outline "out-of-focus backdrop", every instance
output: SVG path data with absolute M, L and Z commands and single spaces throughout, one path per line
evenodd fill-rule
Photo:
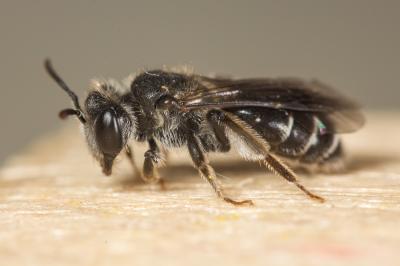
M 57 119 L 57 112 L 62 108 L 70 106 L 70 99 L 46 76 L 42 65 L 44 58 L 51 57 L 56 68 L 70 85 L 82 96 L 91 77 L 113 77 L 120 79 L 139 69 L 181 64 L 190 64 L 200 73 L 221 73 L 240 77 L 263 76 L 269 77 L 284 76 L 296 76 L 306 78 L 317 78 L 335 87 L 356 99 L 369 109 L 398 109 L 400 105 L 400 29 L 400 1 L 210 1 L 102 1 L 98 0 L 62 1 L 39 0 L 35 1 L 2 1 L 0 5 L 1 113 L 0 163 L 8 155 L 21 147 L 38 135 L 61 126 L 62 122 Z

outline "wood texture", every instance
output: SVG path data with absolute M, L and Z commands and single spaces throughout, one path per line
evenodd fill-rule
M 347 173 L 331 175 L 313 175 L 301 174 L 301 180 L 307 187 L 328 199 L 326 204 L 311 201 L 294 187 L 278 177 L 272 175 L 255 163 L 244 162 L 235 157 L 216 156 L 212 161 L 229 194 L 237 198 L 255 200 L 255 207 L 234 207 L 217 199 L 207 183 L 202 180 L 187 160 L 187 152 L 171 153 L 169 165 L 160 172 L 166 179 L 167 191 L 161 191 L 158 186 L 144 184 L 132 175 L 130 166 L 125 158 L 121 158 L 111 178 L 103 177 L 99 167 L 90 156 L 74 122 L 70 122 L 71 127 L 52 135 L 45 136 L 23 151 L 9 158 L 0 171 L 0 265 L 7 265 L 373 265 L 400 265 L 400 126 L 398 113 L 368 115 L 368 123 L 362 131 L 344 137 L 350 163 Z M 141 164 L 144 147 L 135 148 L 136 160 Z

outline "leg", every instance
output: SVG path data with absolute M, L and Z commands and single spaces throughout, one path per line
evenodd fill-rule
M 219 151 L 222 152 L 226 152 L 230 151 L 230 142 L 225 132 L 225 127 L 221 122 L 219 118 L 218 113 L 220 111 L 215 111 L 213 110 L 207 113 L 207 120 L 210 125 L 212 128 L 215 136 L 219 144 Z
M 155 183 L 159 182 L 162 188 L 164 188 L 164 183 L 162 179 L 160 178 L 156 169 L 156 164 L 162 161 L 160 150 L 157 145 L 157 144 L 154 139 L 149 139 L 148 142 L 149 146 L 149 150 L 146 151 L 144 155 L 143 175 L 141 176 L 144 181 L 148 183 Z
M 292 170 L 277 158 L 269 153 L 269 145 L 264 141 L 262 137 L 257 134 L 254 130 L 241 120 L 230 114 L 219 111 L 214 112 L 219 112 L 220 120 L 237 135 L 242 136 L 246 139 L 246 144 L 257 154 L 263 156 L 262 162 L 271 170 L 276 174 L 284 178 L 288 181 L 294 184 L 301 190 L 311 198 L 324 203 L 325 199 L 313 193 L 306 189 L 303 185 L 299 183 L 296 176 Z
M 230 198 L 225 195 L 222 188 L 217 179 L 214 171 L 212 167 L 208 163 L 207 159 L 204 154 L 200 146 L 199 142 L 197 138 L 193 136 L 188 138 L 188 147 L 190 155 L 195 166 L 199 171 L 201 175 L 209 182 L 215 191 L 218 197 L 222 198 L 226 202 L 236 205 L 253 205 L 252 201 L 250 200 L 237 201 Z
M 133 153 L 131 148 L 129 144 L 128 146 L 127 144 L 125 152 L 127 156 L 130 161 L 134 171 L 134 175 L 137 176 L 141 176 L 141 174 L 138 167 L 137 166 L 135 162 Z
M 265 160 L 263 161 L 266 166 L 276 174 L 284 178 L 288 181 L 294 184 L 301 190 L 311 198 L 318 201 L 323 202 L 325 201 L 325 199 L 313 193 L 306 189 L 303 185 L 299 183 L 295 174 L 291 169 L 274 156 L 270 154 L 268 154 L 265 158 Z

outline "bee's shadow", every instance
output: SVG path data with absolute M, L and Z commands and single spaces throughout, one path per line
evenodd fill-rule
M 258 163 L 239 160 L 234 160 L 224 161 L 211 163 L 216 173 L 221 176 L 229 177 L 229 179 L 234 179 L 243 177 L 243 173 L 247 175 L 257 173 L 261 173 L 266 171 L 265 167 L 261 167 Z M 192 165 L 188 164 L 174 164 L 172 165 L 168 165 L 164 167 L 159 169 L 160 174 L 167 183 L 177 183 L 193 181 L 195 179 L 201 179 L 196 169 Z M 124 175 L 122 179 L 119 182 L 125 187 L 140 185 L 145 183 L 139 178 L 133 178 L 129 175 Z
M 399 161 L 398 157 L 392 155 L 384 154 L 386 155 L 378 154 L 371 154 L 365 153 L 363 154 L 358 154 L 351 157 L 348 162 L 347 166 L 346 173 L 350 173 L 360 171 L 372 170 L 376 171 L 380 169 L 382 166 L 394 163 L 398 163 Z
M 257 162 L 252 162 L 240 160 L 233 160 L 216 162 L 210 163 L 218 175 L 227 176 L 230 178 L 239 178 L 245 174 L 250 174 L 259 173 L 266 170 L 265 167 L 261 167 Z M 199 174 L 194 167 L 190 165 L 175 165 L 170 167 L 168 166 L 164 168 L 162 173 L 168 178 L 178 181 L 187 179 L 187 176 L 195 176 Z
M 266 168 L 256 162 L 251 162 L 238 159 L 215 162 L 211 163 L 217 174 L 221 176 L 229 177 L 229 179 L 241 179 L 244 175 L 249 176 L 256 174 L 265 173 L 266 177 L 271 174 Z M 378 169 L 384 165 L 399 161 L 393 156 L 386 156 L 371 154 L 359 154 L 352 157 L 349 161 L 345 170 L 340 173 L 349 174 L 360 171 L 365 171 L 374 169 Z M 177 183 L 193 181 L 198 175 L 197 170 L 192 166 L 188 164 L 173 164 L 159 169 L 161 175 L 167 183 Z M 119 181 L 122 186 L 127 188 L 139 185 L 144 185 L 144 182 L 138 178 L 133 178 L 129 175 L 126 175 Z M 299 173 L 310 177 L 313 175 L 303 169 L 299 168 L 294 170 Z

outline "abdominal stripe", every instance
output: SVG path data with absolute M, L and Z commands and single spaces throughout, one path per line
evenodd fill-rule
M 340 158 L 342 154 L 341 146 L 339 137 L 333 133 L 325 132 L 320 127 L 324 127 L 324 123 L 318 116 L 312 113 L 296 111 L 292 111 L 255 107 L 244 107 L 242 108 L 233 108 L 226 110 L 234 114 L 256 130 L 259 135 L 261 136 L 270 144 L 272 152 L 280 156 L 300 161 L 304 163 L 318 163 L 330 161 L 336 158 Z

